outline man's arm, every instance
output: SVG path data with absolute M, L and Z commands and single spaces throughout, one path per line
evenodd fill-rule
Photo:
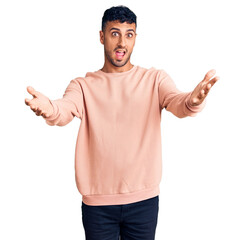
M 71 80 L 65 91 L 62 98 L 54 100 L 51 100 L 47 97 L 41 93 L 35 90 L 31 87 L 27 87 L 27 91 L 33 96 L 33 100 L 25 99 L 25 103 L 35 112 L 37 116 L 41 116 L 45 119 L 47 124 L 51 126 L 56 125 L 63 126 L 69 123 L 75 116 L 81 119 L 83 111 L 83 96 L 80 84 L 79 83 L 78 78 Z
M 203 109 L 206 104 L 206 97 L 211 87 L 220 77 L 216 77 L 209 82 L 209 80 L 213 75 L 215 73 L 214 70 L 209 71 L 205 76 L 204 80 L 202 80 L 192 92 L 182 92 L 178 90 L 173 80 L 164 70 L 160 70 L 158 74 L 159 86 L 159 102 L 162 109 L 164 108 L 172 113 L 179 118 L 183 118 L 187 116 L 194 116 Z

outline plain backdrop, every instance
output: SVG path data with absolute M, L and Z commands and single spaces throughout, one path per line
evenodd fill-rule
M 192 91 L 210 69 L 215 69 L 220 79 L 209 92 L 205 109 L 195 117 L 178 118 L 164 109 L 161 120 L 163 173 L 160 188 L 160 201 L 156 240 L 217 240 L 244 240 L 244 190 L 243 117 L 244 45 L 243 25 L 244 19 L 242 1 L 208 0 L 113 1 L 49 0 L 36 1 L 32 0 L 12 0 L 0 2 L 0 28 L 1 32 L 0 45 L 1 112 L 0 191 L 0 239 L 7 240 L 23 239 L 28 240 L 68 240 L 80 240 L 85 238 L 81 215 L 81 204 L 82 198 L 75 185 L 74 160 L 75 146 L 80 120 L 76 118 L 64 127 L 47 125 L 41 116 L 36 116 L 24 102 L 25 98 L 32 98 L 26 89 L 29 85 L 52 99 L 62 98 L 65 89 L 73 78 L 85 76 L 86 72 L 101 69 L 104 63 L 103 45 L 99 42 L 99 32 L 104 11 L 108 8 L 122 4 L 130 8 L 137 16 L 137 39 L 131 58 L 132 64 L 148 68 L 164 69 L 172 78 L 181 91 Z

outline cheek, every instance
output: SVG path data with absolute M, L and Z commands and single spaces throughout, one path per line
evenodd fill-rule
M 106 43 L 104 46 L 105 50 L 107 54 L 112 55 L 114 51 L 114 48 L 110 45 L 112 44 Z
M 134 47 L 134 43 L 133 43 L 128 46 L 130 50 L 131 51 L 132 51 Z
M 117 44 L 113 41 L 109 39 L 107 41 L 106 39 L 104 46 L 105 44 L 106 49 L 108 49 L 109 51 L 109 49 L 113 50 L 115 45 Z

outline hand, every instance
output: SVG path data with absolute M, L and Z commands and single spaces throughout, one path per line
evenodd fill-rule
M 38 116 L 48 117 L 52 115 L 53 111 L 53 107 L 49 99 L 41 93 L 36 91 L 31 87 L 29 87 L 31 86 L 27 87 L 27 91 L 34 97 L 32 100 L 28 99 L 25 99 L 25 104 L 29 106 L 36 114 Z
M 208 94 L 210 89 L 210 88 L 221 78 L 217 76 L 213 78 L 212 78 L 215 74 L 216 73 L 215 69 L 211 69 L 213 70 L 208 71 L 205 76 L 203 80 L 198 84 L 192 93 L 189 102 L 190 100 L 189 104 L 192 106 L 196 106 L 201 104 L 204 100 Z

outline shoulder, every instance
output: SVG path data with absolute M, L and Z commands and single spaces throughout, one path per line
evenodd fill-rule
M 138 69 L 141 71 L 147 72 L 150 73 L 162 73 L 160 74 L 166 73 L 164 69 L 162 68 L 157 68 L 153 67 L 147 68 L 139 66 L 138 65 Z
M 152 67 L 148 68 L 142 67 L 138 67 L 138 71 L 140 71 L 142 73 L 154 78 L 159 82 L 160 82 L 164 79 L 167 78 L 168 75 L 166 71 L 162 68 L 158 68 Z

